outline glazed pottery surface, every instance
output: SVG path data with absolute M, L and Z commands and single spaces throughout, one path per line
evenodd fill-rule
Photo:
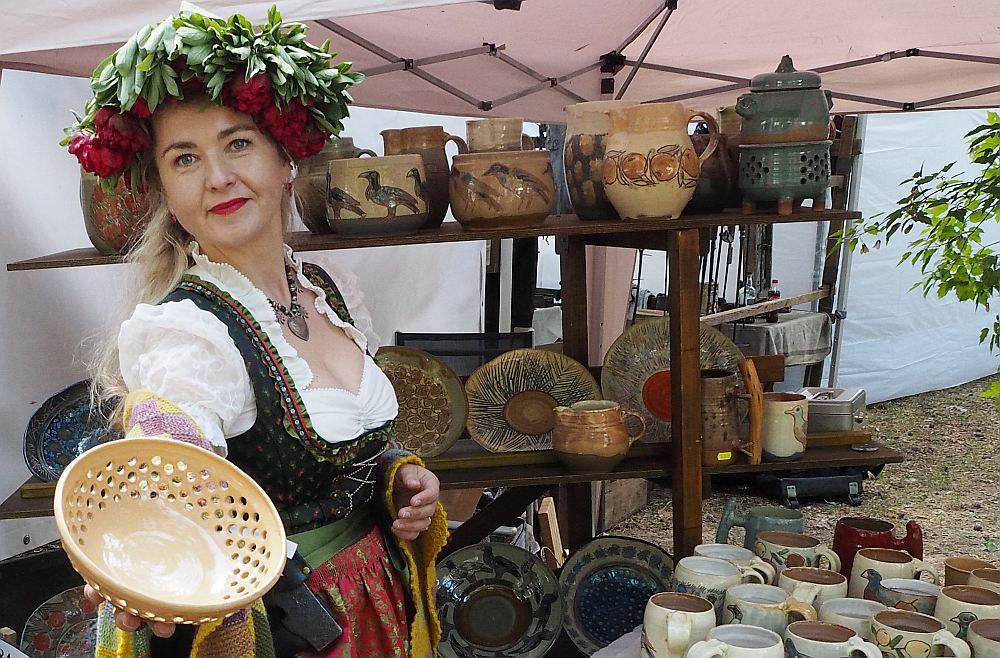
M 873 614 L 872 620 L 872 641 L 880 650 L 885 658 L 928 658 L 928 656 L 940 656 L 944 651 L 948 651 L 956 658 L 971 658 L 971 652 L 968 644 L 947 630 L 944 623 L 933 617 L 919 613 L 899 610 L 887 610 Z
M 751 80 L 750 92 L 739 97 L 735 109 L 742 118 L 741 141 L 744 145 L 824 140 L 829 138 L 831 121 L 829 112 L 832 107 L 832 96 L 820 89 L 820 76 L 812 71 L 796 71 L 790 57 L 786 55 L 782 59 L 775 72 L 758 75 Z
M 716 213 L 730 207 L 739 207 L 741 202 L 738 180 L 738 150 L 732 148 L 727 135 L 719 134 L 716 151 L 702 163 L 694 194 L 685 211 L 691 213 Z M 690 136 L 695 150 L 699 156 L 707 150 L 712 138 L 710 134 L 698 133 Z
M 453 157 L 449 188 L 452 212 L 461 225 L 477 228 L 514 227 L 540 224 L 553 212 L 555 205 L 554 182 L 549 150 L 490 152 L 461 154 Z
M 825 191 L 830 185 L 831 168 L 829 151 L 832 141 L 827 141 L 789 143 L 765 145 L 740 145 L 739 188 L 742 196 L 744 213 L 755 212 L 757 202 L 777 202 L 778 215 L 791 215 L 795 202 L 812 198 L 812 210 L 821 210 L 825 208 Z
M 944 559 L 945 572 L 944 585 L 953 585 L 968 584 L 969 579 L 972 571 L 981 568 L 988 568 L 997 566 L 991 562 L 970 556 L 951 556 Z
M 933 615 L 941 589 L 939 585 L 921 580 L 910 578 L 886 578 L 881 581 L 876 593 L 876 599 L 887 607 Z
M 755 550 L 758 533 L 762 531 L 775 531 L 802 532 L 804 528 L 804 519 L 801 512 L 778 506 L 754 506 L 748 512 L 744 514 L 737 511 L 737 500 L 733 498 L 726 501 L 721 517 L 715 540 L 718 543 L 726 543 L 733 527 L 743 527 L 745 531 L 744 548 Z
M 301 217 L 303 222 L 310 231 L 317 234 L 328 234 L 333 232 L 326 218 L 326 200 L 328 164 L 331 160 L 355 158 L 365 155 L 374 157 L 378 155 L 373 151 L 355 146 L 351 137 L 341 137 L 328 140 L 321 152 L 299 163 L 299 170 L 294 182 L 294 188 L 298 199 L 301 204 Z
M 848 579 L 837 571 L 812 567 L 788 567 L 783 570 L 778 580 L 778 586 L 802 601 L 811 604 L 818 609 L 828 600 L 846 597 L 848 590 Z
M 799 533 L 779 531 L 758 532 L 754 548 L 755 553 L 775 566 L 779 576 L 785 568 L 806 566 L 819 567 L 825 562 L 828 569 L 839 570 L 839 557 L 830 549 L 811 536 Z
M 531 138 L 523 133 L 523 120 L 518 118 L 493 118 L 472 120 L 466 122 L 467 130 L 468 150 L 473 153 L 533 150 L 533 143 Z
M 928 573 L 934 583 L 938 583 L 938 572 L 933 565 L 917 559 L 903 551 L 876 548 L 859 550 L 856 555 L 849 584 L 849 596 L 856 598 L 865 598 L 871 600 L 879 600 L 877 594 L 881 581 L 888 578 L 919 578 L 921 574 Z
M 716 626 L 716 617 L 713 604 L 707 599 L 693 595 L 670 592 L 661 592 L 651 596 L 645 608 L 642 629 L 641 642 L 645 653 L 643 658 L 681 658 L 693 643 L 706 640 L 711 629 Z
M 675 568 L 673 578 L 673 589 L 678 592 L 692 594 L 706 598 L 712 602 L 716 610 L 717 618 L 721 619 L 726 590 L 741 583 L 754 582 L 762 585 L 764 578 L 760 573 L 749 567 L 739 567 L 725 560 L 696 556 L 691 556 L 680 559 Z
M 714 153 L 718 138 L 718 126 L 712 116 L 690 111 L 680 103 L 650 103 L 631 107 L 611 110 L 612 127 L 608 139 L 603 168 L 605 188 L 608 197 L 623 219 L 660 218 L 677 218 L 693 196 L 702 163 Z M 694 117 L 701 117 L 709 126 L 712 138 L 703 154 L 697 155 L 686 126 Z
M 967 584 L 974 586 L 983 588 L 998 592 L 1000 592 L 1000 569 L 992 567 L 974 569 L 970 574 Z
M 417 195 L 413 181 L 427 178 L 420 155 L 411 154 L 378 157 L 331 160 L 328 164 L 327 218 L 334 232 L 349 235 L 400 234 L 411 233 L 423 226 L 427 218 L 427 199 Z
M 745 548 L 728 544 L 714 543 L 696 545 L 693 554 L 698 556 L 722 559 L 732 563 L 739 567 L 750 567 L 761 573 L 765 584 L 773 584 L 776 578 L 776 571 L 772 565 L 758 557 L 751 551 Z
M 805 620 L 817 620 L 817 613 L 813 606 L 796 599 L 783 589 L 769 585 L 757 584 L 742 584 L 728 588 L 726 593 L 722 617 L 722 624 L 744 624 L 768 629 L 779 634 L 783 633 L 790 622 Z
M 710 631 L 708 640 L 694 644 L 686 654 L 686 658 L 784 658 L 784 651 L 781 636 L 774 632 L 763 628 L 746 625 L 732 624 L 715 627 Z
M 850 575 L 855 555 L 860 548 L 887 548 L 906 551 L 918 559 L 923 559 L 923 545 L 922 530 L 916 522 L 911 520 L 906 523 L 906 537 L 895 537 L 893 523 L 878 519 L 859 517 L 843 517 L 838 520 L 834 531 L 833 550 L 840 556 L 842 566 L 841 571 L 846 577 Z
M 702 388 L 703 454 L 703 464 L 707 466 L 735 462 L 741 443 L 740 431 L 742 419 L 746 405 L 739 396 L 737 389 L 740 380 L 739 373 L 730 370 L 716 369 L 703 369 L 701 373 Z M 739 409 L 742 402 L 743 410 Z
M 818 608 L 819 620 L 840 625 L 853 629 L 862 639 L 871 640 L 871 623 L 873 615 L 886 609 L 884 605 L 876 601 L 870 601 L 862 599 L 845 598 L 829 599 Z
M 630 446 L 645 433 L 645 422 L 639 414 L 621 409 L 618 403 L 606 400 L 585 400 L 566 406 L 554 407 L 555 421 L 553 432 L 553 448 L 561 462 L 571 470 L 582 473 L 611 471 L 625 457 Z M 626 424 L 626 418 L 633 419 L 635 432 L 630 432 Z
M 384 155 L 413 154 L 419 155 L 423 161 L 426 178 L 414 178 L 411 183 L 414 195 L 428 199 L 428 220 L 422 228 L 434 228 L 441 225 L 447 213 L 449 201 L 449 166 L 445 147 L 448 142 L 455 142 L 459 153 L 467 153 L 469 149 L 462 137 L 447 134 L 441 126 L 426 126 L 400 129 L 396 131 L 383 131 Z
M 611 109 L 634 106 L 639 102 L 619 100 L 615 101 L 593 101 L 566 106 L 567 120 L 566 140 L 564 151 L 564 161 L 568 192 L 575 213 L 581 220 L 608 220 L 619 219 L 619 214 L 605 194 L 603 176 L 603 164 L 611 121 L 609 113 Z
M 808 401 L 803 394 L 766 392 L 763 396 L 763 425 L 762 442 L 763 448 L 762 457 L 764 461 L 776 462 L 791 461 L 800 459 L 806 447 L 807 441 L 806 427 L 808 420 Z
M 120 177 L 115 187 L 108 191 L 102 189 L 96 176 L 81 169 L 80 200 L 87 234 L 94 247 L 103 255 L 113 255 L 123 253 L 141 234 L 145 227 L 145 214 L 147 210 L 143 197 L 129 189 L 125 182 L 124 176 Z
M 971 622 L 969 627 L 968 640 L 976 658 L 1000 658 L 1000 620 L 994 619 L 984 619 Z
M 882 653 L 876 645 L 861 638 L 850 628 L 822 621 L 800 621 L 789 624 L 784 634 L 785 639 L 786 653 L 790 658 L 839 658 L 862 655 L 866 658 L 882 658 Z
M 935 607 L 933 616 L 945 623 L 948 630 L 961 639 L 967 638 L 969 624 L 979 619 L 1000 619 L 1000 594 L 994 591 L 968 585 L 950 585 L 942 588 Z

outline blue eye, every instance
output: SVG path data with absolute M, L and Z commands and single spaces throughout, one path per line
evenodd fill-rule
M 185 167 L 190 165 L 194 163 L 195 158 L 191 153 L 186 153 L 179 156 L 175 159 L 175 163 L 180 166 Z
M 234 151 L 239 151 L 244 150 L 250 146 L 251 144 L 250 140 L 243 138 L 237 138 L 232 141 L 230 145 Z

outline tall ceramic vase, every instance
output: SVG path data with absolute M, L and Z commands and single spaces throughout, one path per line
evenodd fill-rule
M 678 218 L 693 195 L 703 162 L 713 154 L 717 146 L 719 131 L 717 123 L 711 115 L 690 111 L 681 103 L 651 103 L 610 110 L 611 125 L 603 167 L 603 176 L 606 194 L 623 219 Z M 695 116 L 701 118 L 709 127 L 711 137 L 706 149 L 698 156 L 686 128 Z
M 636 101 L 619 101 L 585 102 L 567 106 L 567 127 L 564 152 L 564 162 L 569 196 L 577 217 L 584 220 L 608 220 L 619 219 L 619 215 L 605 194 L 602 169 L 608 135 L 611 125 L 610 110 L 638 105 Z

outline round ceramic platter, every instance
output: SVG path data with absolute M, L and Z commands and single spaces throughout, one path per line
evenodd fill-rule
M 643 442 L 665 442 L 670 440 L 670 420 L 671 416 L 670 397 L 670 339 L 669 316 L 641 321 L 627 329 L 611 346 L 605 357 L 602 372 L 601 386 L 607 399 L 619 402 L 623 408 L 636 411 L 642 415 L 648 427 Z M 700 360 L 702 369 L 722 369 L 738 372 L 744 357 L 734 343 L 714 327 L 702 323 L 700 335 Z
M 575 360 L 556 352 L 534 349 L 516 349 L 502 354 L 477 369 L 467 380 L 465 387 L 469 402 L 468 429 L 472 438 L 489 451 L 496 452 L 543 450 L 552 449 L 552 431 L 555 421 L 554 407 L 590 399 L 601 399 L 601 391 L 596 381 L 586 368 Z
M 521 548 L 505 544 L 483 543 L 461 548 L 438 563 L 436 603 L 442 629 L 442 640 L 437 650 L 442 658 L 471 658 L 498 657 L 539 658 L 547 653 L 558 637 L 563 623 L 564 607 L 555 575 L 539 558 Z
M 21 636 L 20 649 L 33 658 L 81 658 L 93 656 L 96 639 L 97 605 L 86 599 L 83 595 L 84 586 L 80 585 L 55 596 L 41 604 L 28 618 Z
M 74 384 L 45 401 L 31 417 L 24 434 L 23 451 L 25 461 L 31 473 L 43 481 L 56 482 L 68 463 L 91 447 L 122 437 L 121 433 L 107 427 L 104 413 L 96 412 L 91 405 L 89 379 Z
M 625 537 L 603 536 L 592 540 L 572 554 L 564 565 L 559 579 L 563 600 L 568 603 L 563 625 L 568 635 L 584 654 L 591 655 L 642 624 L 646 603 L 652 594 L 669 590 L 674 566 L 672 558 L 659 547 L 643 541 Z
M 396 440 L 405 448 L 423 458 L 434 457 L 448 450 L 460 436 L 465 427 L 469 405 L 461 380 L 443 361 L 424 351 L 406 347 L 386 346 L 379 349 L 375 360 L 392 383 L 399 405 L 399 413 L 396 420 Z

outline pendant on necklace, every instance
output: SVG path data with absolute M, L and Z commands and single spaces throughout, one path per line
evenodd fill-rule
M 309 328 L 305 317 L 299 315 L 287 317 L 287 326 L 294 335 L 304 341 L 308 341 L 309 337 Z

